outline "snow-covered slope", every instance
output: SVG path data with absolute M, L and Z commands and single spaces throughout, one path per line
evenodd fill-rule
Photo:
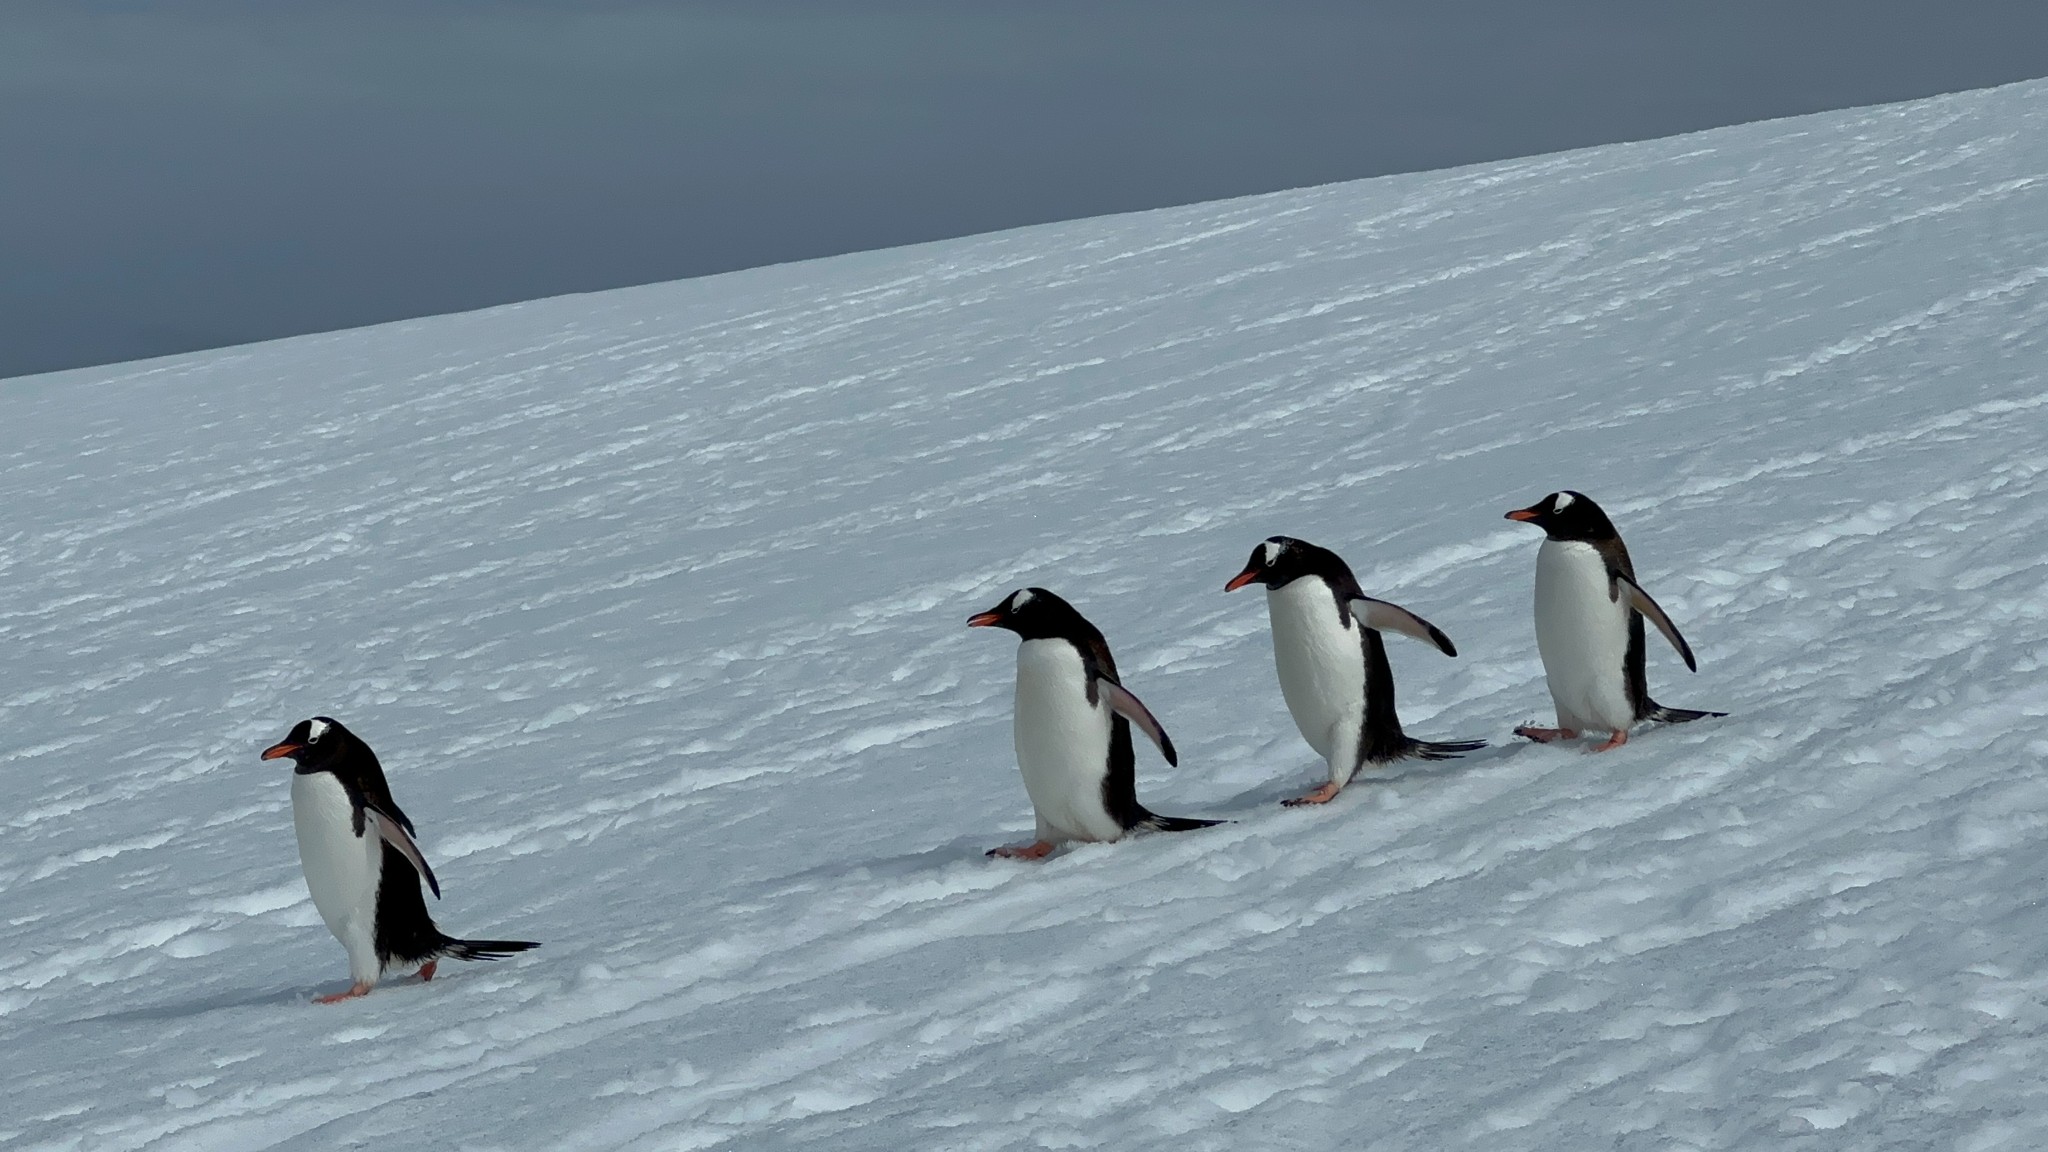
M 0 385 L 0 1145 L 41 1149 L 1173 1148 L 2037 1148 L 2048 1142 L 2048 852 L 2048 629 L 2048 85 L 2033 84 L 1636 145 L 1078 223 Z M 1174 771 L 1143 750 L 1140 795 L 1161 811 L 1237 822 L 1015 864 L 981 855 L 1032 827 L 1008 736 L 1014 642 L 963 621 L 1022 583 L 1055 588 L 1095 619 L 1183 752 Z M 320 1008 L 347 968 L 303 891 L 282 768 L 255 753 L 313 712 L 339 715 L 377 747 L 441 877 L 450 932 L 543 939 L 540 952 Z M 1392 640 L 1405 720 L 1423 738 L 1492 737 L 1503 746 L 1358 784 L 1322 811 L 1277 807 L 1321 775 L 1281 705 L 1260 596 L 1220 591 L 1259 538 L 1284 531 L 1340 550 L 1369 589 L 1442 625 L 1461 658 Z M 1729 719 L 1649 732 L 1610 755 L 1506 743 L 1514 723 L 1550 719 L 1529 613 L 1537 533 L 1500 515 L 1565 485 L 1602 499 L 1702 662 L 1692 676 L 1653 638 L 1652 687 L 1667 704 L 1730 709 Z

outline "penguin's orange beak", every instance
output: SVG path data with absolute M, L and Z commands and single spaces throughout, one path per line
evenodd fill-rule
M 1251 583 L 1257 578 L 1258 574 L 1256 569 L 1248 567 L 1229 581 L 1223 589 L 1227 592 L 1234 591 Z
M 1536 521 L 1541 513 L 1534 507 L 1514 510 L 1506 513 L 1504 518 L 1517 521 L 1526 522 Z
M 274 745 L 266 749 L 261 755 L 261 759 L 266 761 L 286 757 L 301 749 L 303 745 L 295 744 L 285 741 Z
M 992 610 L 979 613 L 969 617 L 966 624 L 970 627 L 981 627 L 998 625 L 1002 619 L 1001 612 Z

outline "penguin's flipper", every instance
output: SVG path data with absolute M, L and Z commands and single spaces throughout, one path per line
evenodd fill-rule
M 1382 631 L 1397 632 L 1433 645 L 1447 656 L 1456 657 L 1457 651 L 1449 638 L 1440 629 L 1405 609 L 1391 603 L 1361 596 L 1357 601 L 1365 606 L 1361 617 L 1367 626 Z
M 440 896 L 437 879 L 410 835 L 399 822 L 373 808 L 365 808 L 366 813 L 370 822 L 384 842 L 392 846 L 406 858 L 425 881 L 438 900 Z
M 1158 747 L 1169 765 L 1177 766 L 1177 753 L 1170 739 L 1159 722 L 1137 697 L 1122 686 L 1104 678 L 1097 681 L 1098 687 L 1113 710 L 1126 718 L 1149 736 Z
M 1694 654 L 1678 630 L 1661 608 L 1633 579 L 1618 571 L 1610 574 L 1613 597 L 1618 598 L 1625 597 L 1629 606 L 1652 622 L 1681 656 L 1690 671 L 1698 671 Z

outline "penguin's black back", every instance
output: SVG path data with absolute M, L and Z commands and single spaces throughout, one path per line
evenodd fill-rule
M 423 962 L 441 954 L 449 941 L 436 927 L 425 904 L 420 877 L 408 859 L 388 842 L 382 845 L 382 867 L 376 907 L 375 944 L 380 961 L 387 966 Z

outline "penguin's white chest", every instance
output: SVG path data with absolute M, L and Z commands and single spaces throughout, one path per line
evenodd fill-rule
M 294 774 L 291 792 L 294 822 L 303 870 L 311 897 L 325 924 L 349 952 L 352 977 L 358 980 L 374 979 L 381 967 L 375 948 L 376 903 L 383 858 L 381 839 L 367 823 L 362 837 L 354 833 L 351 802 L 341 782 L 330 772 Z
M 1354 760 L 1365 708 L 1366 667 L 1359 622 L 1341 620 L 1330 587 L 1320 579 L 1306 576 L 1267 593 L 1276 668 L 1285 702 L 1304 739 L 1338 771 L 1338 761 Z
M 1089 703 L 1086 692 L 1087 673 L 1077 648 L 1063 639 L 1035 639 L 1019 644 L 1013 734 L 1017 758 L 1026 790 L 1040 822 L 1069 839 L 1111 842 L 1121 837 L 1124 829 L 1109 815 L 1103 799 L 1113 714 L 1106 700 Z
M 1561 726 L 1589 731 L 1624 730 L 1633 725 L 1634 713 L 1626 695 L 1625 664 L 1629 639 L 1628 604 L 1610 596 L 1605 560 L 1590 543 L 1547 540 L 1539 548 L 1535 586 L 1535 619 L 1538 647 Z

